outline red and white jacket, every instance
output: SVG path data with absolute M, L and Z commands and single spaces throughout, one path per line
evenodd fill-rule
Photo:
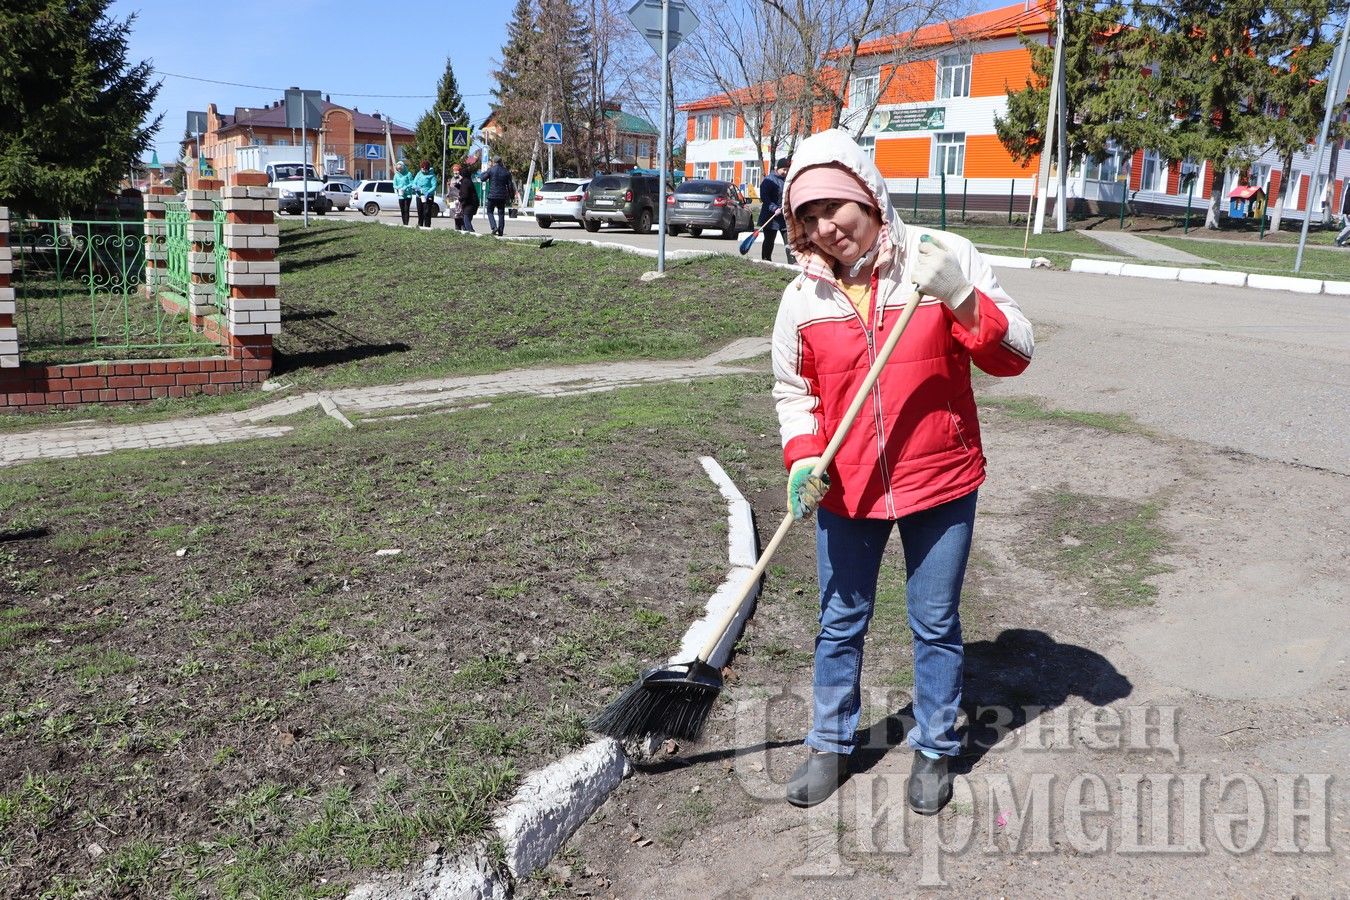
M 829 259 L 807 242 L 800 222 L 785 208 L 788 237 L 803 264 L 803 272 L 784 290 L 773 334 L 774 392 L 786 465 L 821 454 L 916 286 L 908 277 L 922 234 L 934 235 L 958 260 L 977 293 L 980 323 L 976 332 L 967 331 L 937 298 L 924 297 L 829 469 L 831 488 L 820 505 L 846 517 L 894 519 L 965 496 L 984 482 L 985 464 L 970 376 L 970 363 L 995 376 L 1019 375 L 1030 362 L 1034 347 L 1032 327 L 1014 300 L 1004 292 L 986 261 L 967 239 L 902 223 L 893 208 L 880 173 L 844 131 L 830 130 L 802 142 L 787 180 L 787 198 L 796 174 L 810 166 L 833 162 L 848 166 L 875 195 L 885 225 L 873 273 L 870 321 L 864 322 L 850 300 L 836 285 Z

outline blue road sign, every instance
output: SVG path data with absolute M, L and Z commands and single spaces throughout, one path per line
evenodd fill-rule
M 365 159 L 372 160 L 377 160 L 384 159 L 385 154 L 383 146 L 376 144 L 367 144 L 365 147 Z
M 562 144 L 562 124 L 554 122 L 543 123 L 543 142 L 546 144 Z

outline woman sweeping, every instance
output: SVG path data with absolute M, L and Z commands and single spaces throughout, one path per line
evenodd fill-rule
M 895 213 L 878 169 L 846 132 L 834 129 L 811 136 L 797 148 L 784 190 L 787 237 L 804 271 L 784 291 L 773 335 L 774 391 L 788 473 L 788 504 L 797 518 L 815 511 L 821 614 L 814 661 L 812 727 L 805 740 L 809 754 L 787 784 L 787 800 L 808 807 L 828 798 L 847 777 L 861 708 L 860 687 L 864 640 L 872 614 L 882 556 L 892 531 L 898 531 L 905 552 L 909 622 L 914 638 L 913 727 L 906 737 L 915 753 L 906 802 L 919 814 L 936 814 L 952 797 L 948 762 L 961 748 L 954 728 L 962 695 L 963 644 L 958 606 L 985 465 L 970 378 L 970 362 L 993 376 L 1016 376 L 1030 363 L 1034 342 L 1031 325 L 978 252 L 965 238 L 904 224 Z M 923 299 L 825 476 L 809 475 L 912 292 Z

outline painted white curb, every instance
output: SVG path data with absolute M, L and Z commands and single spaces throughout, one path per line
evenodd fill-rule
M 493 831 L 505 848 L 505 866 L 517 882 L 546 865 L 566 841 L 607 798 L 631 770 L 621 743 L 607 736 L 529 775 L 508 805 L 493 821 Z M 497 900 L 511 896 L 511 889 L 492 868 L 482 845 L 457 858 L 447 859 L 435 854 L 424 862 L 421 875 L 410 880 L 405 876 L 390 875 L 359 885 L 348 893 L 346 900 L 429 900 L 433 898 L 476 900 Z M 700 462 L 728 504 L 728 555 L 732 569 L 707 605 L 707 616 L 692 625 L 683 638 L 680 651 L 671 662 L 686 662 L 696 655 L 711 628 L 711 620 L 721 616 L 756 562 L 758 545 L 751 506 L 717 462 L 709 457 L 700 457 Z M 709 662 L 719 668 L 726 660 L 754 603 L 736 619 Z
M 1342 296 L 1350 296 L 1350 282 L 1338 281 L 1325 281 L 1323 284 L 1324 293 L 1331 295 Z
M 1301 293 L 1313 294 L 1321 293 L 1323 281 L 1296 277 L 1255 274 L 1249 274 L 1247 280 L 1247 287 L 1271 290 L 1280 290 Z
M 515 879 L 521 880 L 548 863 L 566 840 L 607 798 L 628 772 L 628 761 L 619 742 L 611 738 L 604 738 L 530 775 L 517 791 L 509 806 L 493 823 L 504 844 L 506 865 Z
M 1027 269 L 1032 268 L 1032 260 L 1028 258 L 1004 256 L 991 254 L 982 254 L 991 266 L 996 266 L 1008 268 Z
M 1166 267 L 1127 263 L 1121 265 L 1120 275 L 1128 277 L 1138 277 L 1159 280 L 1170 280 L 1174 281 L 1178 279 L 1179 269 L 1175 267 Z
M 1070 272 L 1107 275 L 1120 275 L 1123 263 L 1091 259 L 1076 258 L 1071 261 Z
M 1189 283 L 1238 287 L 1246 286 L 1248 273 L 1235 271 L 1183 268 L 1179 270 L 1178 281 Z

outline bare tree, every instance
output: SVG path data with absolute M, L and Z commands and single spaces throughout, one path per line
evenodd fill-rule
M 800 91 L 800 71 L 808 67 L 792 55 L 801 52 L 794 33 L 781 17 L 767 16 L 757 3 L 752 5 L 740 0 L 709 0 L 699 9 L 704 25 L 689 39 L 685 70 L 693 86 L 704 94 L 715 94 L 745 125 L 745 137 L 754 144 L 763 169 L 766 173 L 782 148 L 790 146 L 792 134 L 790 108 Z
M 820 118 L 827 116 L 828 127 L 840 127 L 855 76 L 877 76 L 876 89 L 853 93 L 859 104 L 850 108 L 847 124 L 856 137 L 864 131 L 873 111 L 907 69 L 903 64 L 923 54 L 916 33 L 926 26 L 962 16 L 968 8 L 967 0 L 756 0 L 763 11 L 778 17 L 796 38 L 796 52 L 790 57 L 800 65 L 801 89 L 794 105 L 793 123 L 799 134 L 815 131 Z M 949 37 L 960 41 L 961 35 L 954 30 Z

